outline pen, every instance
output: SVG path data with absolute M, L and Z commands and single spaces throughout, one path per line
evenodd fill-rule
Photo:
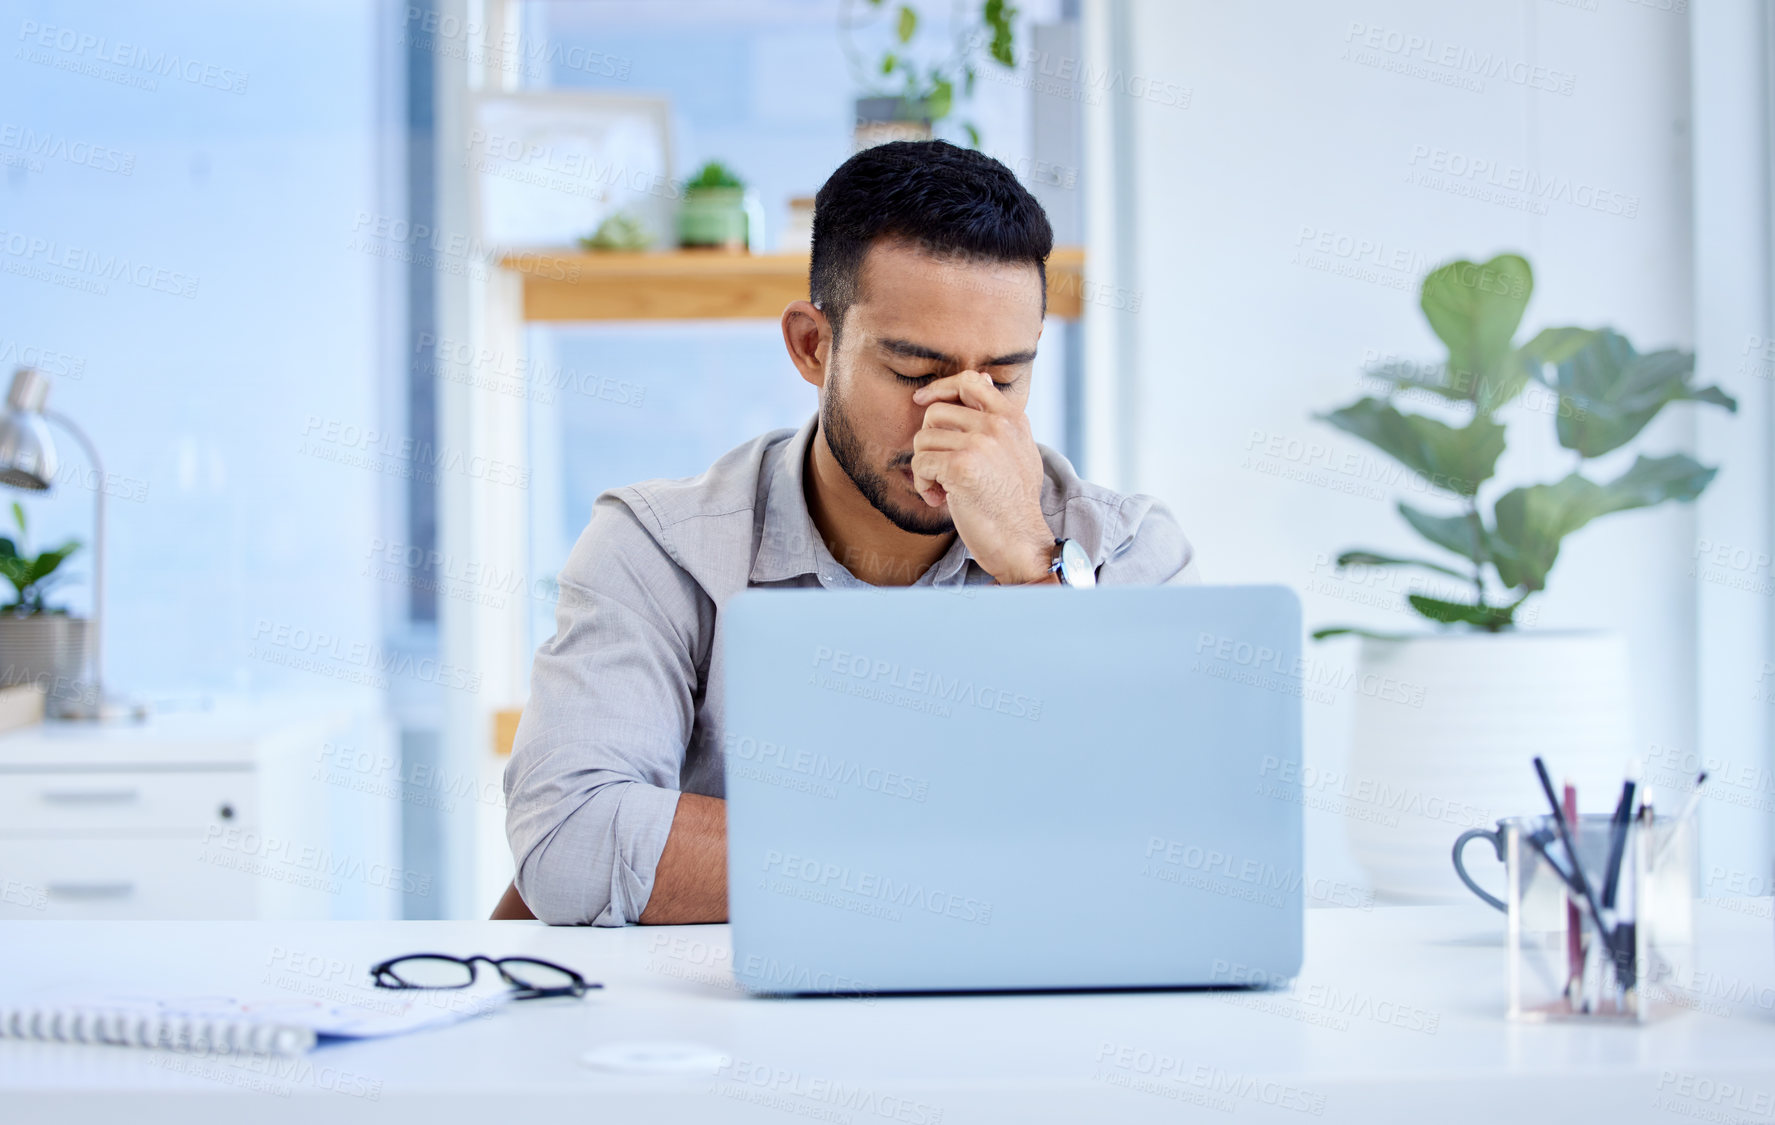
M 1623 896 L 1615 939 L 1618 952 L 1616 957 L 1617 979 L 1621 994 L 1621 1007 L 1623 1011 L 1636 1010 L 1640 999 L 1637 993 L 1637 915 L 1638 879 L 1649 870 L 1636 863 L 1627 891 Z M 1634 847 L 1637 855 L 1645 856 L 1652 840 L 1651 829 L 1654 822 L 1652 805 L 1643 803 L 1639 811 Z
M 1583 898 L 1597 927 L 1599 937 L 1612 956 L 1614 951 L 1612 939 L 1602 923 L 1600 910 L 1587 880 L 1563 815 L 1561 804 L 1555 793 L 1544 762 L 1538 755 L 1533 760 L 1538 779 L 1552 811 L 1554 822 L 1572 866 L 1572 882 Z
M 1632 957 L 1635 930 L 1632 920 L 1632 902 L 1635 888 L 1631 877 L 1625 895 L 1621 894 L 1622 861 L 1634 814 L 1633 805 L 1639 771 L 1637 758 L 1629 760 L 1621 795 L 1611 821 L 1609 853 L 1601 897 L 1605 923 L 1611 928 L 1617 953 L 1614 965 L 1616 1011 L 1621 1012 L 1627 1009 L 1627 991 L 1633 975 L 1632 964 L 1622 962 L 1623 956 Z
M 1584 974 L 1584 944 L 1582 938 L 1582 918 L 1578 907 L 1568 896 L 1567 907 L 1568 1000 L 1573 1009 L 1588 1009 L 1582 997 L 1582 986 Z M 1561 813 L 1563 822 L 1569 830 L 1575 833 L 1577 829 L 1577 799 L 1575 787 L 1568 779 L 1563 785 Z M 1581 862 L 1574 848 L 1568 849 L 1574 871 Z

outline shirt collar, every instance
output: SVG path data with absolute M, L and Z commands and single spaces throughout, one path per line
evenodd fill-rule
M 815 545 L 821 541 L 807 510 L 802 481 L 805 456 L 818 421 L 817 412 L 779 449 L 774 464 L 768 464 L 761 535 L 749 578 L 753 582 L 772 582 L 819 571 Z
M 771 582 L 794 578 L 804 574 L 849 574 L 832 556 L 808 513 L 804 483 L 804 463 L 819 419 L 816 412 L 779 450 L 775 463 L 768 466 L 760 541 L 748 579 L 752 582 Z M 915 584 L 946 584 L 965 574 L 967 564 L 975 559 L 958 534 L 949 548 Z

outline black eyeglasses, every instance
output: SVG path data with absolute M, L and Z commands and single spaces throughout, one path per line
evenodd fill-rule
M 568 996 L 581 997 L 589 990 L 603 988 L 601 983 L 589 982 L 576 971 L 557 964 L 529 957 L 494 958 L 480 954 L 463 957 L 437 953 L 421 953 L 394 958 L 373 966 L 370 971 L 376 987 L 395 989 L 459 989 L 468 987 L 476 981 L 477 962 L 489 963 L 514 990 L 514 1000 Z

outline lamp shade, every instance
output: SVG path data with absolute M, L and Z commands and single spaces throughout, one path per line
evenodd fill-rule
M 42 412 L 49 388 L 48 381 L 39 371 L 22 366 L 16 372 L 7 396 L 6 413 L 0 417 L 0 484 L 21 489 L 46 490 L 54 479 L 57 465 L 55 446 Z

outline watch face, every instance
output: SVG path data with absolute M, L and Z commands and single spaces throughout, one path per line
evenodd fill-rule
M 1085 550 L 1076 540 L 1068 539 L 1063 542 L 1060 557 L 1060 572 L 1062 580 L 1068 586 L 1084 588 L 1093 587 L 1095 583 L 1095 573 L 1089 556 Z

